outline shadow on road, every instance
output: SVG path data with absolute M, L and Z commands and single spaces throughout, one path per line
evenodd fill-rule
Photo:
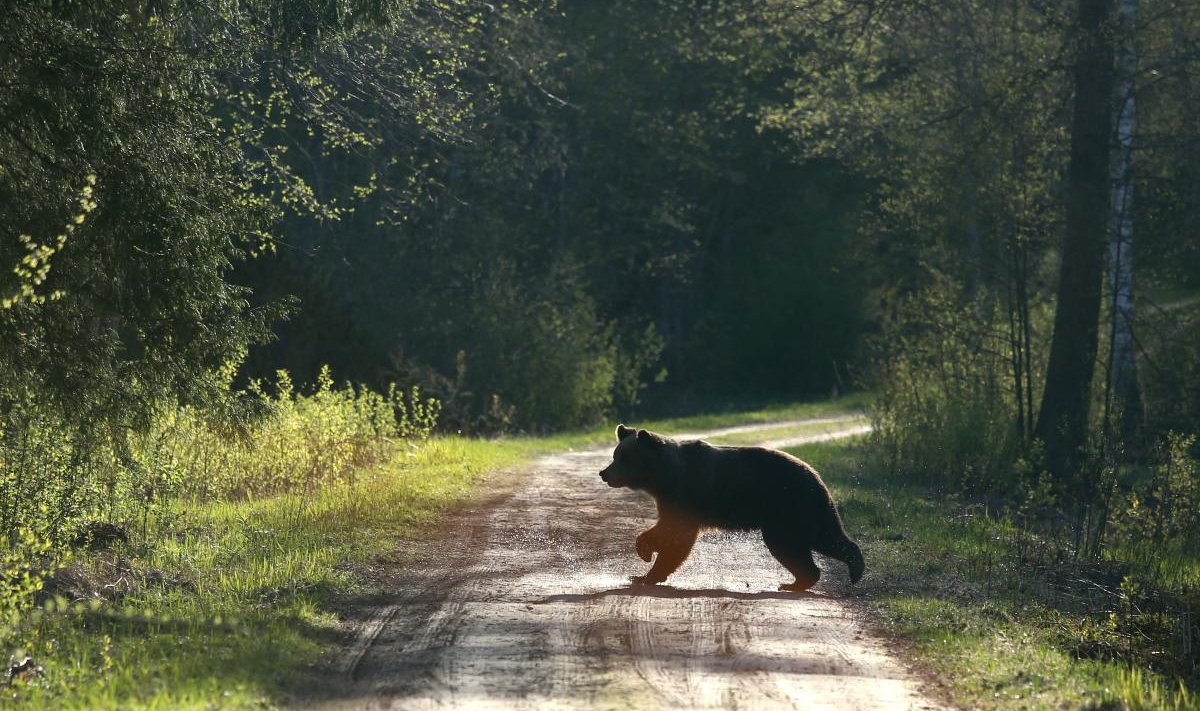
M 572 594 L 568 593 L 551 595 L 539 600 L 534 604 L 544 604 L 560 602 L 584 602 L 593 601 L 612 596 L 652 597 L 659 598 L 721 598 L 741 600 L 799 600 L 808 598 L 825 597 L 811 592 L 764 591 L 756 592 L 740 592 L 714 588 L 708 589 L 696 589 L 678 588 L 667 585 L 631 585 L 623 588 L 616 588 L 597 592 Z

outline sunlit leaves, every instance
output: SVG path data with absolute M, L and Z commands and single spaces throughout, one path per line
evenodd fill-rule
M 18 239 L 27 252 L 12 270 L 18 281 L 17 291 L 11 295 L 0 299 L 0 308 L 8 309 L 20 303 L 42 304 L 48 299 L 59 299 L 62 295 L 62 290 L 55 290 L 47 294 L 38 293 L 37 288 L 43 284 L 49 275 L 51 267 L 51 258 L 65 247 L 69 236 L 86 220 L 87 215 L 96 208 L 96 203 L 93 199 L 93 190 L 96 180 L 95 175 L 87 175 L 86 184 L 81 190 L 78 205 L 79 211 L 64 227 L 62 232 L 49 243 L 41 243 L 34 240 L 32 236 L 25 234 L 18 235 Z

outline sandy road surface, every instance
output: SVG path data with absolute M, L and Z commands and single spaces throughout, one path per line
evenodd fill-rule
M 418 573 L 399 580 L 394 598 L 373 606 L 355 628 L 355 642 L 342 656 L 327 696 L 304 704 L 327 709 L 528 708 L 691 708 L 914 709 L 937 708 L 912 676 L 869 631 L 854 606 L 838 598 L 847 584 L 844 564 L 820 560 L 826 574 L 811 594 L 779 593 L 775 586 L 792 579 L 768 553 L 757 534 L 707 534 L 667 586 L 630 588 L 627 580 L 648 567 L 633 552 L 634 536 L 654 520 L 653 503 L 642 495 L 606 487 L 597 475 L 612 453 L 609 449 L 547 456 L 487 504 L 455 516 L 442 535 L 418 552 Z M 863 422 L 833 419 L 826 430 L 783 441 L 771 440 L 771 427 L 763 428 L 763 440 L 779 446 L 837 438 L 864 431 Z

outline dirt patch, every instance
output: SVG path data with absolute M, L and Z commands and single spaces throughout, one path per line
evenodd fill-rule
M 810 594 L 779 593 L 775 586 L 790 579 L 755 534 L 713 533 L 704 537 L 669 586 L 629 587 L 629 577 L 647 568 L 633 553 L 633 537 L 655 518 L 650 498 L 605 486 L 596 475 L 612 455 L 608 449 L 543 457 L 514 485 L 505 481 L 486 505 L 451 516 L 439 536 L 411 552 L 414 572 L 391 577 L 393 587 L 353 624 L 353 642 L 336 657 L 327 687 L 303 704 L 328 709 L 511 708 L 742 708 L 915 709 L 940 707 L 870 629 L 863 614 L 844 598 L 848 582 L 843 564 L 820 560 L 826 575 Z M 835 438 L 828 432 L 811 436 L 822 440 Z M 858 433 L 859 424 L 839 436 Z

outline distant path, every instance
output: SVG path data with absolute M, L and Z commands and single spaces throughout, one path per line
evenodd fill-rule
M 767 433 L 782 429 L 792 429 L 802 426 L 807 426 L 829 425 L 831 433 L 839 433 L 845 428 L 840 426 L 849 423 L 857 423 L 863 420 L 865 416 L 858 414 L 844 414 L 831 416 L 770 422 L 726 427 L 717 429 L 678 433 L 674 432 L 663 432 L 677 439 L 690 439 L 713 438 L 736 434 L 751 433 Z
M 843 564 L 823 560 L 825 575 L 811 594 L 778 593 L 775 586 L 790 579 L 755 534 L 708 534 L 668 586 L 629 588 L 628 577 L 648 567 L 633 554 L 633 537 L 654 519 L 653 503 L 641 495 L 604 486 L 597 474 L 612 456 L 608 449 L 545 456 L 491 504 L 453 516 L 443 535 L 420 550 L 417 572 L 397 583 L 395 598 L 367 611 L 324 699 L 305 702 L 326 709 L 698 708 L 895 710 L 940 708 L 921 693 L 919 683 L 869 630 L 853 603 L 840 599 L 847 583 Z M 828 419 L 829 430 L 775 443 L 789 446 L 850 436 L 866 431 L 861 420 Z M 812 420 L 757 427 L 767 440 L 772 430 L 819 423 Z M 725 428 L 705 435 L 744 433 L 755 428 Z

